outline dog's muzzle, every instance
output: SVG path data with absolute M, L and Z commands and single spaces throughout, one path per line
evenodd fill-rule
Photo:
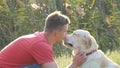
M 67 38 L 66 38 L 63 40 L 65 45 L 71 47 L 73 47 L 73 44 L 69 42 Z

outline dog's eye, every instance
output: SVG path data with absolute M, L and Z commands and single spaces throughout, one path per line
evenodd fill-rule
M 79 35 L 75 33 L 73 33 L 73 35 L 79 37 Z
M 76 34 L 74 33 L 72 34 L 76 36 Z
M 79 37 L 81 35 L 74 33 L 73 34 L 74 36 Z

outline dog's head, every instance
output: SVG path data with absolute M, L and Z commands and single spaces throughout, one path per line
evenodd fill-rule
M 83 52 L 87 52 L 86 53 L 98 48 L 97 42 L 96 41 L 92 35 L 86 30 L 84 30 L 78 29 L 80 30 L 75 30 L 72 34 L 68 35 L 67 36 L 65 40 L 64 39 L 64 44 L 69 47 L 74 48 L 72 49 L 76 52 L 77 51 Z

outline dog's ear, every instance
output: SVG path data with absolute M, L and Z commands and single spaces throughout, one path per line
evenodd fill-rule
M 84 35 L 82 41 L 86 48 L 87 49 L 91 47 L 92 43 L 92 41 L 90 35 Z

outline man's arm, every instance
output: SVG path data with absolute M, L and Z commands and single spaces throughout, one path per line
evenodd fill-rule
M 50 63 L 46 63 L 42 64 L 42 68 L 58 68 L 58 64 L 57 66 L 56 62 L 48 62 Z
M 76 68 L 82 64 L 86 61 L 86 55 L 81 53 L 76 54 L 73 58 L 73 60 L 71 64 L 70 65 L 69 64 L 67 68 Z M 58 68 L 58 64 L 57 66 L 56 62 L 48 62 L 50 63 L 46 63 L 42 64 L 42 68 Z

